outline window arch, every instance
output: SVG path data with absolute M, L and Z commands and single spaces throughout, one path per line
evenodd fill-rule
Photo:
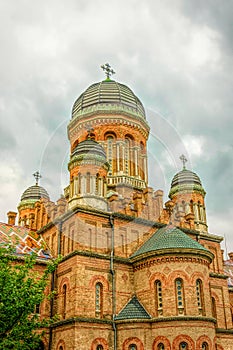
M 196 282 L 196 290 L 197 302 L 199 313 L 199 314 L 204 315 L 204 308 L 203 291 L 203 285 L 201 280 L 199 279 L 197 279 Z
M 156 280 L 155 283 L 155 298 L 156 306 L 157 316 L 162 315 L 163 313 L 163 308 L 162 291 L 162 284 L 160 280 Z
M 157 347 L 157 350 L 165 350 L 165 347 L 163 343 L 159 343 Z
M 183 280 L 180 278 L 179 278 L 175 280 L 176 297 L 177 305 L 177 310 L 178 314 L 184 314 L 185 307 L 184 294 Z
M 67 286 L 65 283 L 62 288 L 62 317 L 65 318 L 66 316 L 66 308 L 67 304 L 66 306 L 67 298 Z
M 95 311 L 96 317 L 101 318 L 103 313 L 103 287 L 102 283 L 98 282 L 95 286 Z
M 181 342 L 179 346 L 179 350 L 188 350 L 188 344 L 185 342 Z

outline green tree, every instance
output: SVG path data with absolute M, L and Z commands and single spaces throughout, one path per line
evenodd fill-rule
M 10 245 L 7 247 L 0 247 L 0 350 L 31 350 L 40 349 L 41 339 L 42 334 L 41 329 L 48 325 L 49 320 L 40 321 L 39 315 L 35 313 L 36 305 L 40 304 L 46 297 L 44 291 L 49 282 L 51 273 L 55 270 L 58 261 L 48 262 L 43 273 L 41 274 L 35 272 L 35 267 L 37 256 L 34 254 L 26 256 L 20 259 L 15 253 L 15 248 Z

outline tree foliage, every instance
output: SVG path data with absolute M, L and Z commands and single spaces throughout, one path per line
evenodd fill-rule
M 48 263 L 43 273 L 41 274 L 35 272 L 36 256 L 35 254 L 30 255 L 19 258 L 15 253 L 15 249 L 9 245 L 8 247 L 0 247 L 0 350 L 24 350 L 39 349 L 40 340 L 42 335 L 41 329 L 48 325 L 48 320 L 41 321 L 38 314 L 35 313 L 35 307 L 43 301 L 46 297 L 44 293 L 45 288 L 49 281 L 50 274 L 55 270 L 58 261 Z

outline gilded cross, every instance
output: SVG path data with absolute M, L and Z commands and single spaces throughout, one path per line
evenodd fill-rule
M 183 169 L 187 169 L 186 168 L 185 164 L 187 161 L 186 157 L 182 154 L 180 157 L 181 162 L 182 160 L 183 165 Z
M 36 172 L 32 175 L 35 177 L 36 181 L 36 185 L 38 185 L 39 179 L 42 177 L 40 173 L 39 172 L 39 171 Z
M 114 74 L 115 74 L 115 72 L 108 63 L 105 64 L 101 66 L 101 67 L 105 73 L 107 77 L 107 79 L 110 79 L 110 76 Z

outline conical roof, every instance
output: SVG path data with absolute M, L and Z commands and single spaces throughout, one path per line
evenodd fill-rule
M 150 252 L 163 251 L 166 253 L 167 250 L 175 249 L 174 250 L 180 249 L 191 250 L 196 250 L 208 252 L 206 248 L 196 241 L 191 238 L 178 228 L 176 227 L 163 227 L 154 233 L 152 237 L 145 242 L 131 257 L 134 257 L 146 254 Z
M 133 296 L 133 297 L 119 313 L 116 317 L 115 320 L 134 319 L 150 319 L 151 317 L 149 314 L 138 300 L 136 296 Z
M 106 80 L 99 82 L 93 84 L 86 89 L 78 98 L 75 102 L 72 109 L 72 118 L 75 118 L 89 110 L 94 109 L 100 111 L 104 113 L 112 109 L 113 110 L 117 111 L 119 110 L 132 111 L 142 118 L 146 120 L 144 107 L 139 99 L 129 87 L 125 85 L 110 79 L 106 79 Z

